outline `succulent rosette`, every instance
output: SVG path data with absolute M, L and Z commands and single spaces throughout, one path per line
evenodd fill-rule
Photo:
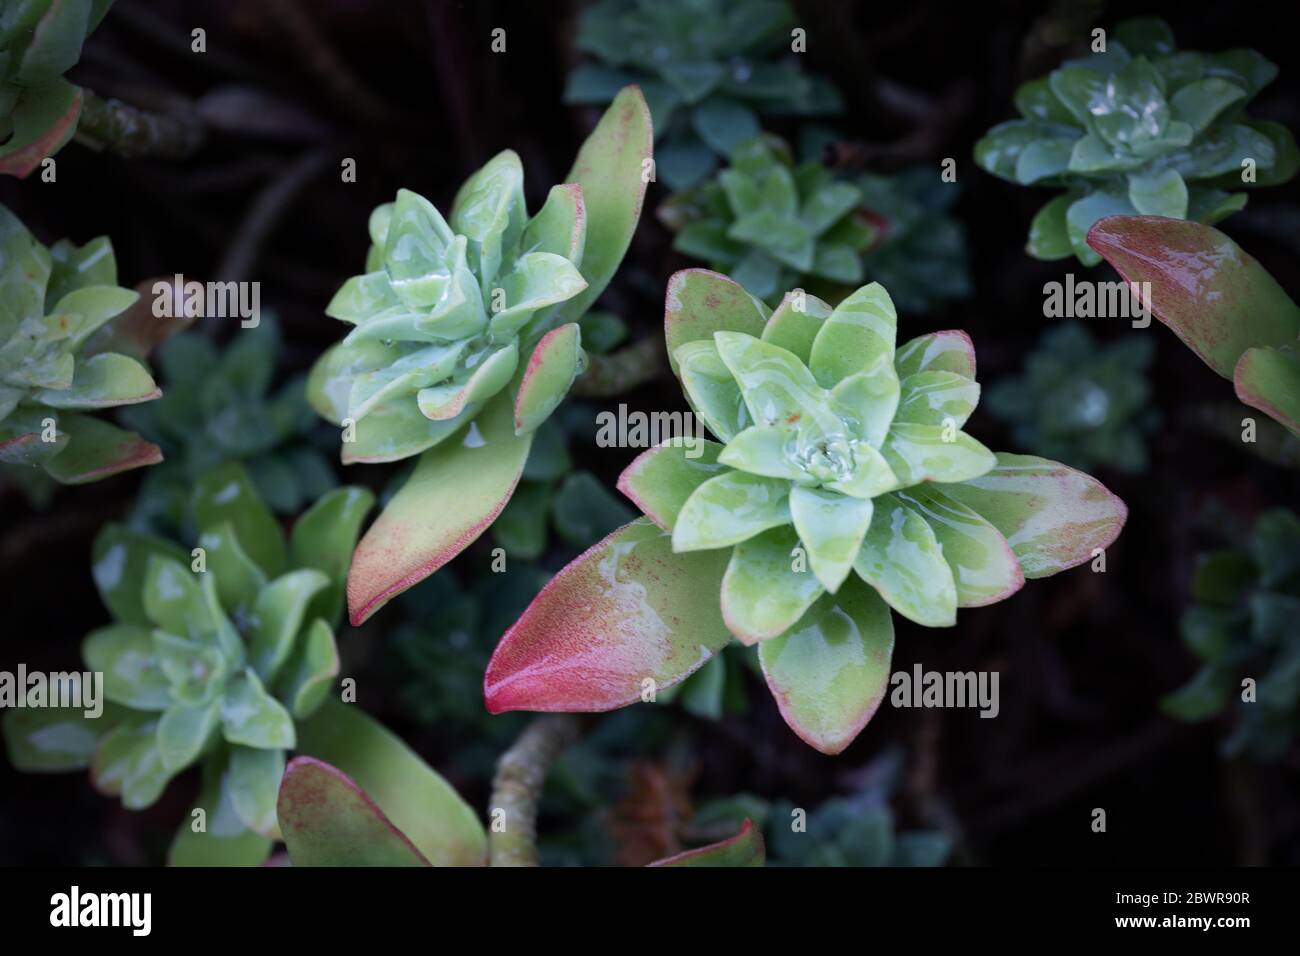
M 73 135 L 81 109 L 82 92 L 62 75 L 79 61 L 84 40 L 95 30 L 111 6 L 113 0 L 12 0 L 0 12 L 0 172 L 25 178 L 43 159 L 57 152 Z
M 499 154 L 460 188 L 447 219 L 425 198 L 405 189 L 371 215 L 367 273 L 346 281 L 326 311 L 354 328 L 315 365 L 308 383 L 308 397 L 317 412 L 343 429 L 343 463 L 397 461 L 419 455 L 413 474 L 359 545 L 348 589 L 352 620 L 358 624 L 394 596 L 446 563 L 490 525 L 508 501 L 520 477 L 535 432 L 562 400 L 584 363 L 578 321 L 610 279 L 631 240 L 650 173 L 652 130 L 644 99 L 634 86 L 621 91 L 581 150 L 566 184 L 554 187 L 535 215 L 527 213 L 519 157 L 509 150 Z
M 1014 97 L 1022 118 L 1000 123 L 976 144 L 975 159 L 989 173 L 1018 184 L 1065 188 L 1067 192 L 1044 205 L 1031 224 L 1027 251 L 1036 258 L 1053 260 L 1076 256 L 1083 265 L 1095 265 L 1101 258 L 1085 241 L 1089 228 L 1103 216 L 1145 214 L 1213 223 L 1245 207 L 1247 194 L 1231 191 L 1242 186 L 1274 185 L 1289 180 L 1300 166 L 1300 156 L 1291 133 L 1279 123 L 1249 119 L 1243 109 L 1277 74 L 1276 66 L 1254 50 L 1238 49 L 1212 54 L 1177 50 L 1170 26 L 1155 17 L 1122 21 L 1107 39 L 1105 51 L 1067 62 L 1048 76 L 1023 83 Z
M 658 211 L 659 218 L 677 233 L 673 249 L 707 262 L 714 270 L 726 273 L 759 298 L 775 306 L 788 288 L 813 282 L 813 291 L 821 291 L 821 286 L 857 286 L 863 279 L 862 255 L 878 234 L 865 213 L 860 211 L 864 193 L 855 185 L 836 179 L 833 173 L 819 162 L 810 161 L 795 165 L 789 146 L 777 137 L 766 135 L 739 145 L 731 154 L 730 165 L 708 181 L 673 195 Z
M 801 738 L 824 753 L 838 753 L 855 738 L 880 704 L 887 684 L 894 637 L 891 610 L 924 627 L 951 627 L 960 608 L 988 605 L 1012 595 L 1028 577 L 1045 577 L 1087 561 L 1116 538 L 1126 517 L 1126 506 L 1095 479 L 1045 458 L 993 453 L 962 430 L 979 397 L 973 348 L 964 332 L 931 332 L 895 348 L 897 317 L 888 293 L 876 283 L 857 290 L 835 308 L 796 290 L 772 312 L 735 282 L 715 273 L 692 269 L 675 274 L 667 291 L 666 336 L 669 355 L 692 407 L 720 442 L 675 439 L 640 455 L 624 472 L 619 486 L 646 514 L 593 547 L 555 577 L 498 645 L 484 681 L 489 710 L 609 710 L 684 679 L 734 639 L 757 648 L 763 673 L 786 720 Z
M 1088 244 L 1130 283 L 1149 283 L 1151 311 L 1215 372 L 1232 382 L 1238 400 L 1263 412 L 1300 438 L 1300 308 L 1266 269 L 1224 233 L 1207 225 L 1152 216 L 1114 216 L 1097 221 L 1088 234 Z
M 193 766 L 202 769 L 198 801 L 173 840 L 168 861 L 181 865 L 255 865 L 264 862 L 280 832 L 275 805 L 290 750 L 337 762 L 383 791 L 402 790 L 427 798 L 442 827 L 432 853 L 439 862 L 481 863 L 485 838 L 471 811 L 439 777 L 410 771 L 417 759 L 398 740 L 350 704 L 327 699 L 340 668 L 334 633 L 342 611 L 344 581 L 354 542 L 374 496 L 365 489 L 344 486 L 326 494 L 300 516 L 287 538 L 241 466 L 231 462 L 211 470 L 195 483 L 190 519 L 199 530 L 192 550 L 170 540 L 109 524 L 94 544 L 94 579 L 114 622 L 87 635 L 82 647 L 86 670 L 103 674 L 103 713 L 90 717 L 80 708 L 20 708 L 4 714 L 3 731 L 10 759 L 21 771 L 50 772 L 88 768 L 95 787 L 134 811 L 153 805 L 174 778 Z
M 1224 741 L 1224 752 L 1235 756 L 1244 752 L 1265 759 L 1276 759 L 1286 752 L 1300 730 L 1300 632 L 1295 623 L 1300 612 L 1300 517 L 1290 510 L 1279 508 L 1262 513 L 1247 534 L 1242 528 L 1245 547 L 1218 550 L 1201 556 L 1191 583 L 1192 604 L 1179 621 L 1183 642 L 1199 661 L 1199 668 L 1186 685 L 1161 699 L 1162 710 L 1183 721 L 1203 721 L 1225 713 L 1236 698 L 1233 733 Z M 1243 695 L 1243 677 L 1255 678 L 1255 697 L 1247 702 Z
M 174 330 L 176 325 L 157 320 L 144 329 L 131 307 L 139 300 L 138 292 L 117 286 L 117 268 L 110 240 L 103 236 L 79 247 L 65 239 L 47 249 L 5 208 L 0 206 L 0 464 L 37 467 L 60 484 L 81 484 L 162 460 L 157 446 L 87 413 L 102 409 L 149 401 L 162 395 L 142 358 L 158 339 Z
M 1145 435 L 1156 427 L 1161 417 L 1150 401 L 1152 390 L 1147 375 L 1155 345 L 1149 336 L 1138 334 L 1100 345 L 1081 322 L 1069 321 L 1045 330 L 1038 348 L 1027 357 L 1023 374 L 996 381 L 987 393 L 987 409 L 1010 425 L 1016 443 L 1081 468 L 1105 465 L 1134 474 L 1146 470 L 1148 459 Z
M 656 130 L 658 175 L 673 189 L 686 188 L 704 179 L 735 146 L 760 134 L 760 115 L 827 115 L 843 110 L 840 93 L 825 77 L 807 74 L 801 68 L 798 55 L 790 55 L 793 29 L 798 25 L 793 10 L 785 0 L 603 0 L 584 9 L 579 20 L 576 45 L 602 62 L 579 65 L 569 76 L 564 101 L 576 104 L 606 104 L 628 83 L 639 83 L 649 104 Z

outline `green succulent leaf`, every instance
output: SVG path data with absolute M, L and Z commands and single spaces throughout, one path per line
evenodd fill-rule
M 234 809 L 228 756 L 223 752 L 208 757 L 203 763 L 201 788 L 193 809 L 178 828 L 168 853 L 168 864 L 172 866 L 260 866 L 266 861 L 272 846 L 271 840 L 249 830 Z M 200 818 L 203 823 L 202 829 L 195 826 Z M 196 811 L 202 811 L 202 817 L 196 816 Z
M 365 792 L 379 809 L 431 864 L 438 866 L 475 866 L 483 864 L 486 856 L 486 835 L 475 813 L 443 778 L 428 767 L 407 745 L 354 706 L 330 700 L 300 726 L 299 754 L 330 763 L 344 771 Z M 280 818 L 287 841 L 294 825 L 282 811 Z
M 172 776 L 157 746 L 158 718 L 138 718 L 121 721 L 100 740 L 91 760 L 91 776 L 96 789 L 107 795 L 120 797 L 124 807 L 134 810 L 143 809 L 156 801 Z
M 287 557 L 283 532 L 274 516 L 262 501 L 245 469 L 236 462 L 226 462 L 201 475 L 195 484 L 190 504 L 195 524 L 201 528 L 211 528 L 228 523 L 243 549 L 268 576 L 277 576 L 287 569 Z
M 524 372 L 515 401 L 515 433 L 520 434 L 533 431 L 541 425 L 559 405 L 583 367 L 584 357 L 581 345 L 581 333 L 577 323 L 569 323 L 546 334 L 537 344 Z
M 88 767 L 101 742 L 125 716 L 125 712 L 109 703 L 98 717 L 88 717 L 83 708 L 15 708 L 7 710 L 0 718 L 0 728 L 10 763 L 19 771 L 40 773 L 78 770 Z
M 825 590 L 817 576 L 809 569 L 806 554 L 800 554 L 800 542 L 794 530 L 788 527 L 777 527 L 746 540 L 733 549 L 721 587 L 721 607 L 728 629 L 744 644 L 753 644 L 775 637 L 794 625 Z
M 888 684 L 894 637 L 888 606 L 870 588 L 855 580 L 847 582 L 837 595 L 823 597 L 803 618 L 786 632 L 759 645 L 759 657 L 765 677 L 785 721 L 808 744 L 825 754 L 837 754 L 848 746 L 874 714 L 883 699 Z
M 724 446 L 702 439 L 697 444 L 689 438 L 677 437 L 642 453 L 620 475 L 617 488 L 661 528 L 671 533 L 681 508 L 700 485 L 726 471 L 726 467 L 718 463 L 718 456 Z
M 746 818 L 738 835 L 714 844 L 686 851 L 651 863 L 651 867 L 760 867 L 764 865 L 765 851 L 762 833 L 750 820 Z
M 261 836 L 272 839 L 281 838 L 276 816 L 277 798 L 285 768 L 285 754 L 283 750 L 231 746 L 229 761 L 229 795 L 234 811 L 247 828 Z
M 895 493 L 898 500 L 922 515 L 933 530 L 954 579 L 958 607 L 980 607 L 1005 599 L 1023 586 L 1025 575 L 1017 558 L 1004 537 L 994 525 L 969 507 L 935 488 L 915 487 Z
M 289 661 L 277 678 L 277 698 L 285 702 L 296 720 L 302 720 L 312 715 L 323 702 L 334 679 L 339 674 L 340 662 L 333 632 L 324 620 L 316 619 L 307 627 Z
M 229 681 L 220 700 L 220 715 L 222 734 L 228 743 L 263 749 L 292 749 L 296 742 L 293 719 L 283 705 L 267 692 L 256 672 L 250 667 Z
M 894 610 L 916 623 L 931 627 L 947 627 L 956 623 L 957 591 L 953 573 L 946 560 L 937 535 L 923 514 L 909 507 L 894 495 L 884 495 L 877 499 L 870 526 L 862 547 L 854 559 L 854 569 L 861 578 L 876 589 L 880 595 Z
M 169 683 L 160 670 L 154 652 L 152 637 L 148 628 L 128 624 L 117 624 L 92 631 L 82 643 L 82 656 L 90 672 L 102 672 L 104 676 L 104 695 L 109 700 L 134 710 L 163 711 L 170 705 Z
M 248 644 L 249 661 L 263 683 L 270 683 L 290 656 L 310 602 L 329 585 L 329 577 L 320 571 L 310 567 L 289 572 L 272 581 L 264 587 L 254 600 Z
M 720 548 L 741 542 L 767 529 L 790 523 L 789 488 L 788 482 L 738 471 L 728 471 L 707 480 L 694 491 L 681 507 L 672 535 L 673 549 L 678 552 Z
M 92 551 L 92 573 L 101 598 L 118 622 L 146 627 L 152 623 L 144 605 L 144 584 L 147 570 L 154 556 L 181 562 L 188 560 L 188 555 L 183 549 L 166 539 L 132 530 L 120 525 L 109 524 L 97 535 Z
M 307 613 L 307 617 L 318 616 L 328 622 L 338 622 L 343 607 L 345 583 L 362 523 L 374 502 L 374 495 L 367 488 L 347 486 L 326 493 L 295 522 L 290 535 L 290 554 L 296 567 L 316 568 L 328 577 L 328 585 L 313 601 Z

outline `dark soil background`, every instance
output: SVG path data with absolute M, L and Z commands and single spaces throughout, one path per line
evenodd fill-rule
M 850 749 L 836 759 L 819 756 L 788 731 L 762 687 L 754 685 L 748 714 L 712 723 L 672 711 L 697 763 L 694 799 L 750 791 L 816 806 L 886 746 L 903 744 L 908 764 L 894 807 L 904 824 L 948 827 L 961 839 L 956 861 L 997 864 L 1276 864 L 1300 862 L 1300 754 L 1269 764 L 1220 759 L 1221 724 L 1180 725 L 1159 713 L 1157 699 L 1186 680 L 1195 668 L 1176 631 L 1196 553 L 1216 541 L 1214 514 L 1225 510 L 1248 520 L 1265 507 L 1300 502 L 1300 479 L 1186 423 L 1185 414 L 1198 401 L 1231 401 L 1231 389 L 1157 322 L 1144 332 L 1096 319 L 1098 336 L 1152 335 L 1158 346 L 1152 377 L 1164 425 L 1150 438 L 1151 471 L 1139 477 L 1097 473 L 1132 509 L 1103 576 L 1082 568 L 1028 586 L 1011 601 L 963 612 L 957 628 L 936 633 L 898 621 L 894 669 L 1000 670 L 1001 715 L 984 721 L 973 711 L 882 710 Z M 0 181 L 0 198 L 44 241 L 112 235 L 123 285 L 159 275 L 259 279 L 263 302 L 283 319 L 289 371 L 305 369 L 342 330 L 321 312 L 333 292 L 364 260 L 368 211 L 404 186 L 446 208 L 462 178 L 502 147 L 522 155 L 531 209 L 565 172 L 592 116 L 561 104 L 565 74 L 574 62 L 574 2 L 298 0 L 347 71 L 334 70 L 290 37 L 280 4 L 255 0 L 119 0 L 71 76 L 99 92 L 141 103 L 203 98 L 215 126 L 203 151 L 185 162 L 127 161 L 69 144 L 58 156 L 58 183 Z M 974 337 L 984 383 L 1016 371 L 1044 328 L 1041 287 L 1079 264 L 1035 262 L 1022 251 L 1029 220 L 1046 195 L 986 176 L 970 159 L 974 142 L 989 126 L 1012 115 L 1016 82 L 1050 69 L 1065 49 L 1024 49 L 1024 39 L 1048 5 L 1029 2 L 796 3 L 809 34 L 808 67 L 831 76 L 850 104 L 835 126 L 851 139 L 883 145 L 920 131 L 907 158 L 925 164 L 956 157 L 976 294 L 927 316 L 901 316 L 900 340 L 931 330 L 963 327 Z M 34 513 L 14 490 L 0 495 L 0 668 L 78 669 L 81 637 L 107 620 L 88 571 L 90 543 L 100 525 L 123 514 L 140 474 L 58 492 L 49 511 Z M 0 863 L 158 863 L 196 785 L 187 778 L 146 813 L 130 813 L 94 793 L 84 774 L 28 777 L 0 760 Z M 1251 114 L 1300 129 L 1300 71 L 1287 4 L 1236 1 L 1231 3 L 1093 3 L 1099 26 L 1139 13 L 1165 16 L 1184 49 L 1256 48 L 1282 67 L 1279 79 L 1256 99 Z M 361 629 L 339 633 L 347 674 L 358 676 L 366 705 L 438 768 L 451 766 L 464 737 L 415 722 L 399 702 L 382 655 L 388 610 Z M 669 251 L 669 237 L 650 213 L 667 191 L 652 185 L 638 235 L 603 303 L 628 319 L 633 339 L 662 336 L 662 291 L 671 272 L 694 264 Z M 1300 183 L 1253 192 L 1248 210 L 1221 225 L 1297 295 Z M 646 411 L 682 408 L 676 385 L 663 378 L 624 399 Z M 635 452 L 575 448 L 579 463 L 611 482 Z M 992 447 L 1018 451 L 992 416 L 977 411 L 971 431 Z M 925 97 L 920 113 L 900 116 L 881 93 L 900 86 Z M 467 773 L 453 778 L 477 807 L 486 804 L 486 778 Z M 268 222 L 258 218 L 255 204 L 277 188 L 290 195 Z M 485 537 L 455 564 L 469 578 L 491 544 Z M 380 485 L 392 470 L 375 468 L 343 477 Z M 208 53 L 190 53 L 189 30 L 206 28 Z M 339 182 L 343 157 L 357 160 L 358 182 Z M 508 53 L 489 52 L 494 27 L 507 30 Z M 555 571 L 573 555 L 557 547 L 542 563 Z M 1091 813 L 1105 808 L 1109 831 L 1092 833 Z

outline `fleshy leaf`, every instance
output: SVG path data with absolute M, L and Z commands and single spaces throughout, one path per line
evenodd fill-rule
M 248 829 L 262 836 L 274 839 L 280 838 L 276 815 L 277 796 L 285 769 L 285 752 L 278 749 L 257 749 L 240 746 L 230 747 L 228 790 L 233 808 Z
M 745 540 L 767 529 L 790 523 L 789 482 L 736 471 L 727 471 L 705 482 L 696 489 L 681 507 L 672 534 L 673 549 L 679 552 L 723 548 Z
M 959 607 L 980 607 L 1005 599 L 1023 586 L 1025 577 L 1017 558 L 1004 537 L 994 525 L 967 506 L 930 487 L 915 487 L 895 493 L 899 500 L 922 515 L 932 528 L 953 575 Z
M 581 185 L 571 183 L 553 186 L 543 206 L 525 228 L 520 249 L 522 254 L 537 251 L 563 256 L 577 267 L 581 266 L 585 246 L 586 230 L 586 214 Z
M 557 324 L 577 320 L 604 290 L 627 250 L 639 219 L 648 182 L 647 163 L 652 161 L 654 135 L 649 110 L 639 88 L 630 86 L 620 91 L 580 150 L 565 181 L 581 186 L 587 220 L 581 272 L 588 284 L 586 289 L 558 306 L 555 313 Z
M 310 568 L 302 568 L 288 573 L 270 582 L 256 597 L 247 640 L 249 662 L 263 682 L 270 683 L 293 651 L 294 642 L 304 621 L 309 602 L 329 585 L 329 578 L 321 571 Z
M 0 717 L 0 730 L 3 734 L 8 758 L 15 769 L 25 772 L 60 772 L 87 768 L 101 741 L 125 715 L 126 711 L 107 703 L 99 717 L 87 717 L 83 708 L 27 707 L 8 709 Z
M 960 484 L 935 486 L 947 497 L 968 506 L 988 521 L 1005 537 L 1028 578 L 1043 578 L 1091 560 L 1096 550 L 1108 548 L 1122 531 L 1128 512 L 1126 505 L 1100 482 L 1086 474 L 1053 461 L 1033 456 L 997 453 L 998 465 L 982 476 Z
M 566 566 L 545 587 L 499 643 L 488 666 L 484 687 L 489 712 L 515 710 L 592 712 L 615 709 L 641 699 L 643 681 L 649 678 L 662 690 L 686 678 L 731 640 L 719 611 L 718 592 L 728 554 L 722 550 L 680 554 L 672 551 L 670 536 L 643 517 L 619 529 Z
M 894 358 L 896 370 L 901 380 L 918 373 L 930 371 L 947 371 L 972 380 L 976 379 L 976 358 L 973 343 L 966 332 L 959 330 L 949 330 L 922 335 L 908 341 L 898 348 Z
M 340 662 L 333 634 L 325 620 L 316 619 L 308 627 L 289 662 L 279 676 L 277 683 L 277 698 L 285 701 L 295 719 L 301 720 L 311 715 L 321 704 L 340 668 Z
M 716 331 L 740 332 L 756 337 L 762 336 L 768 313 L 766 307 L 746 291 L 741 285 L 725 275 L 705 269 L 689 269 L 675 272 L 668 282 L 665 303 L 665 338 L 667 351 L 673 371 L 677 375 L 680 358 L 676 354 L 681 345 L 702 340 L 712 341 Z
M 694 491 L 706 481 L 726 471 L 726 467 L 716 463 L 723 446 L 702 438 L 697 446 L 693 439 L 684 439 L 679 436 L 643 452 L 622 473 L 618 481 L 618 489 L 632 501 L 657 525 L 668 532 L 672 531 L 681 508 Z
M 185 563 L 189 557 L 185 551 L 171 541 L 113 524 L 104 527 L 95 540 L 92 553 L 92 573 L 101 598 L 116 620 L 124 623 L 147 627 L 152 623 L 145 611 L 143 599 L 145 575 L 151 557 L 158 556 Z
M 829 388 L 851 375 L 871 368 L 881 356 L 888 356 L 892 362 L 897 328 L 897 313 L 888 292 L 879 283 L 873 282 L 856 290 L 835 307 L 818 332 L 812 347 L 809 366 L 818 383 L 824 388 Z
M 292 749 L 296 743 L 293 719 L 281 704 L 267 692 L 252 667 L 228 681 L 220 705 L 223 737 L 229 742 L 259 748 Z
M 295 867 L 428 866 L 428 861 L 361 788 L 336 767 L 310 757 L 295 757 L 284 774 L 278 797 L 278 816 L 290 858 Z
M 90 483 L 129 470 L 162 462 L 162 453 L 158 446 L 135 434 L 93 417 L 71 413 L 57 416 L 58 428 L 68 434 L 68 446 L 58 455 L 44 463 L 45 471 L 59 483 L 71 485 Z
M 810 362 L 814 341 L 824 322 L 832 313 L 832 308 L 825 302 L 809 294 L 797 290 L 787 293 L 768 319 L 762 331 L 763 340 L 786 349 L 806 364 Z
M 851 571 L 872 519 L 873 503 L 870 498 L 856 498 L 817 488 L 795 487 L 790 492 L 790 509 L 794 527 L 805 549 L 813 572 L 828 591 L 835 593 Z
M 202 784 L 194 809 L 203 811 L 203 829 L 195 829 L 198 819 L 192 812 L 185 817 L 172 841 L 168 856 L 168 864 L 172 866 L 258 866 L 264 863 L 270 851 L 272 841 L 249 830 L 236 813 L 231 794 L 227 755 L 223 752 L 205 759 L 203 766 Z
M 268 576 L 273 577 L 283 573 L 287 566 L 284 536 L 278 522 L 259 496 L 245 469 L 236 462 L 228 462 L 204 472 L 197 480 L 191 499 L 191 507 L 195 523 L 200 529 L 213 528 L 228 522 L 244 550 Z
M 320 616 L 329 624 L 337 623 L 342 609 L 346 578 L 362 523 L 374 502 L 374 494 L 364 487 L 346 486 L 330 491 L 317 500 L 295 523 L 290 534 L 290 552 L 295 566 L 313 568 L 324 572 L 329 580 L 328 588 L 314 599 L 307 612 L 307 617 Z
M 158 719 L 129 719 L 120 723 L 101 739 L 91 761 L 91 777 L 96 789 L 108 796 L 120 796 L 123 806 L 128 809 L 142 809 L 156 802 L 172 775 L 164 763 L 156 745 Z
M 687 342 L 678 348 L 675 355 L 683 388 L 696 415 L 716 437 L 725 442 L 730 440 L 752 421 L 740 389 L 713 342 L 708 340 Z
M 762 832 L 747 818 L 739 833 L 723 841 L 683 852 L 652 862 L 650 867 L 762 867 L 765 860 L 765 848 Z
M 871 527 L 854 563 L 857 574 L 876 589 L 888 604 L 905 617 L 923 626 L 944 627 L 956 624 L 957 593 L 953 575 L 934 531 L 922 515 L 908 507 L 891 494 L 876 498 Z
M 971 379 L 949 372 L 932 370 L 913 374 L 900 383 L 901 396 L 895 421 L 929 425 L 943 425 L 951 421 L 952 427 L 960 429 L 966 422 L 978 403 L 981 387 Z
M 778 527 L 739 543 L 733 550 L 721 585 L 721 608 L 727 627 L 743 643 L 752 644 L 773 638 L 792 627 L 825 590 L 818 578 L 807 566 L 806 557 L 797 553 L 799 542 L 794 530 L 788 527 Z
M 959 482 L 982 475 L 996 465 L 996 456 L 987 448 L 964 432 L 952 431 L 950 441 L 947 426 L 898 422 L 893 425 L 881 449 L 881 453 L 897 477 L 900 487 L 907 488 L 927 481 L 944 482 Z
M 179 772 L 195 761 L 212 738 L 219 721 L 219 701 L 213 700 L 208 702 L 195 704 L 176 702 L 169 706 L 159 719 L 157 734 L 157 748 L 163 763 L 170 772 Z
M 102 672 L 104 676 L 104 694 L 107 699 L 136 710 L 162 711 L 170 704 L 169 683 L 158 668 L 154 655 L 151 635 L 148 629 L 135 625 L 117 624 L 92 631 L 82 643 L 82 654 L 86 667 L 93 672 Z
M 515 436 L 509 392 L 501 392 L 462 437 L 423 454 L 410 477 L 356 546 L 348 576 L 348 603 L 352 624 L 359 625 L 391 598 L 427 577 L 462 551 L 488 527 L 504 507 L 519 480 L 531 442 L 531 435 Z
M 825 596 L 790 630 L 759 645 L 759 658 L 765 678 L 784 719 L 800 738 L 820 752 L 832 755 L 842 752 L 857 736 L 879 707 L 888 685 L 894 638 L 890 609 L 870 587 L 853 578 L 833 597 Z
M 251 610 L 255 600 L 267 582 L 266 575 L 243 549 L 228 522 L 206 530 L 199 537 L 198 545 L 204 549 L 207 569 L 214 575 L 222 606 L 232 612 Z
M 300 724 L 299 753 L 327 762 L 343 770 L 373 801 L 429 862 L 436 866 L 481 866 L 486 859 L 486 836 L 476 814 L 441 776 L 428 767 L 406 744 L 355 706 L 330 700 L 309 719 Z
M 577 323 L 569 323 L 547 333 L 537 344 L 527 364 L 515 399 L 514 426 L 516 435 L 533 431 L 543 423 L 563 400 L 582 368 L 583 360 L 580 329 Z
M 1289 429 L 1294 434 L 1300 437 L 1300 362 L 1295 349 L 1251 348 L 1243 353 L 1234 371 L 1235 394 L 1243 403 L 1263 411 Z
M 1129 282 L 1150 283 L 1150 306 L 1155 315 L 1222 377 L 1231 378 L 1242 354 L 1250 347 L 1276 347 L 1294 344 L 1300 334 L 1300 310 L 1269 272 L 1228 237 L 1211 226 L 1156 217 L 1116 216 L 1099 220 L 1088 233 L 1088 243 Z

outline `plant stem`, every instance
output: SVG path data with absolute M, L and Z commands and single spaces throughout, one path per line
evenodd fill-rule
M 538 806 L 549 766 L 563 750 L 578 739 L 579 727 L 577 719 L 569 714 L 555 714 L 541 717 L 529 725 L 512 747 L 498 759 L 489 809 L 489 858 L 491 866 L 538 866 L 539 854 L 536 845 L 536 822 Z
M 203 142 L 203 128 L 194 118 L 150 112 L 115 99 L 104 99 L 88 89 L 83 88 L 81 112 L 78 121 L 76 136 L 79 141 L 96 150 L 106 150 L 126 158 L 153 156 L 177 159 L 192 155 Z
M 651 381 L 658 377 L 664 367 L 662 343 L 655 337 L 643 339 L 608 354 L 589 356 L 589 365 L 586 371 L 575 380 L 572 390 L 573 396 L 585 398 L 600 398 L 623 394 Z

